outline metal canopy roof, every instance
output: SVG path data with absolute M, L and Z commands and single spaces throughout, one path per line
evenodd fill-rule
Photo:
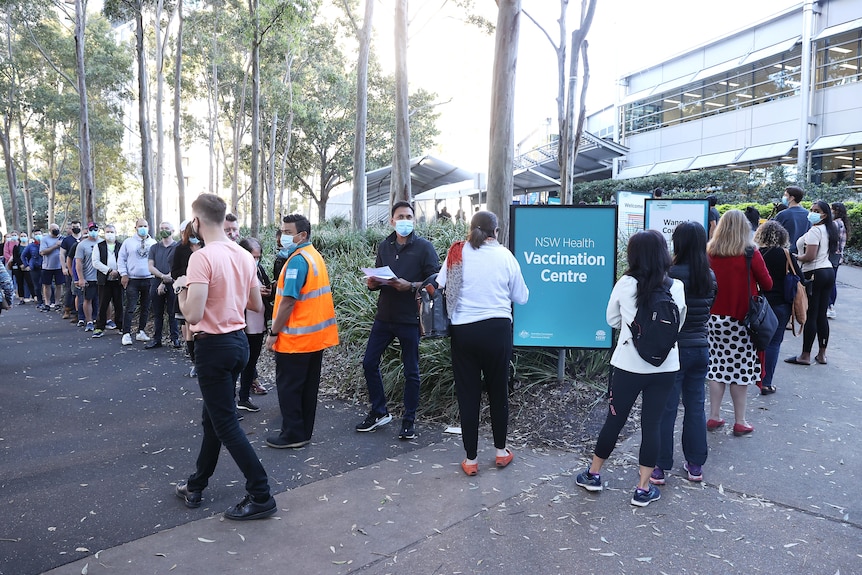
M 421 193 L 441 186 L 475 178 L 476 174 L 429 155 L 411 159 L 411 192 L 414 197 Z M 366 173 L 367 205 L 371 206 L 389 202 L 391 175 L 391 165 L 386 167 Z
M 560 189 L 560 172 L 556 157 L 558 143 L 555 141 L 521 155 L 514 160 L 514 194 Z M 612 160 L 629 152 L 627 148 L 611 141 L 604 140 L 588 132 L 583 132 L 574 169 L 574 181 L 578 182 L 608 179 L 612 176 Z

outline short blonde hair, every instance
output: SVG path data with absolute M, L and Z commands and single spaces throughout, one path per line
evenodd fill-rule
M 743 255 L 748 247 L 754 248 L 751 236 L 751 226 L 743 211 L 733 209 L 728 211 L 722 215 L 711 239 L 707 245 L 707 254 L 712 257 L 729 257 Z

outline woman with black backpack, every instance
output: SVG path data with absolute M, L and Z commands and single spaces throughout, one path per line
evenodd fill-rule
M 613 370 L 610 387 L 609 408 L 606 420 L 599 434 L 590 467 L 576 477 L 576 484 L 589 491 L 597 492 L 603 489 L 600 473 L 601 468 L 614 449 L 619 435 L 638 396 L 642 396 L 641 421 L 642 440 L 639 455 L 639 481 L 631 500 L 632 505 L 642 507 L 660 498 L 660 491 L 648 481 L 657 461 L 659 449 L 659 425 L 664 407 L 680 366 L 678 350 L 676 344 L 666 350 L 666 355 L 660 363 L 647 358 L 636 344 L 639 330 L 636 320 L 639 309 L 650 306 L 655 292 L 669 290 L 678 312 L 677 329 L 685 322 L 686 306 L 683 282 L 667 278 L 671 260 L 666 241 L 661 233 L 653 229 L 636 232 L 629 240 L 627 250 L 628 269 L 614 286 L 606 309 L 606 320 L 611 327 L 621 331 L 611 359 Z
M 674 256 L 669 275 L 684 283 L 687 313 L 678 338 L 680 366 L 664 409 L 660 426 L 660 448 L 657 463 L 650 477 L 651 482 L 656 485 L 665 485 L 665 471 L 673 468 L 673 434 L 681 397 L 684 408 L 684 414 L 681 438 L 685 462 L 684 467 L 689 481 L 696 482 L 702 481 L 702 467 L 706 461 L 708 452 L 704 407 L 705 403 L 705 383 L 709 362 L 708 332 L 707 327 L 717 288 L 715 276 L 710 268 L 706 253 L 707 233 L 701 224 L 694 222 L 683 222 L 675 228 L 672 238 Z

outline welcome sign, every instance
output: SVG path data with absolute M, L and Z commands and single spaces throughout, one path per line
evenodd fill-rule
M 646 199 L 644 210 L 646 225 L 646 229 L 656 230 L 662 233 L 666 240 L 670 249 L 672 250 L 672 235 L 678 225 L 686 221 L 694 221 L 699 223 L 708 230 L 708 219 L 709 205 L 708 200 L 692 199 Z
M 512 206 L 510 221 L 512 249 L 530 291 L 528 304 L 514 306 L 514 345 L 532 347 L 606 349 L 612 346 L 611 330 L 605 319 L 605 311 L 616 273 L 616 236 L 617 211 L 615 206 Z

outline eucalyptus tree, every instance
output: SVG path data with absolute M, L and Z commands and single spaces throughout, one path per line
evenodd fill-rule
M 491 128 L 488 176 L 488 209 L 498 215 L 500 231 L 498 235 L 502 243 L 508 243 L 509 211 L 513 187 L 514 131 L 514 95 L 516 66 L 520 26 L 521 0 L 498 0 L 498 17 L 496 27 L 494 61 L 492 80 Z

